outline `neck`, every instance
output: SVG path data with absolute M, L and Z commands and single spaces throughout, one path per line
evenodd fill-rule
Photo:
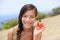
M 31 28 L 24 28 L 24 30 L 22 31 L 27 32 L 32 32 L 34 30 Z

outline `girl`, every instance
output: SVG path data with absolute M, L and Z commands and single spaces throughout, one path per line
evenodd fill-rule
M 16 28 L 10 29 L 8 33 L 8 40 L 41 40 L 41 34 L 42 34 L 42 32 L 37 33 L 38 31 L 36 28 L 33 27 L 33 25 L 35 21 L 37 16 L 37 8 L 33 5 L 32 4 L 27 4 L 22 7 L 20 11 L 20 13 L 18 18 L 18 26 Z M 37 33 L 37 34 L 34 34 L 34 33 Z M 16 29 L 17 29 L 17 30 Z M 35 29 L 36 29 L 36 30 Z M 16 31 L 15 30 L 16 30 Z M 36 32 L 35 31 L 36 31 Z M 38 36 L 38 37 L 37 37 Z

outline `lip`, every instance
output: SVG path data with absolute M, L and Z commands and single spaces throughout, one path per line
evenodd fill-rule
M 24 22 L 24 23 L 26 26 L 30 26 L 32 24 L 30 23 Z

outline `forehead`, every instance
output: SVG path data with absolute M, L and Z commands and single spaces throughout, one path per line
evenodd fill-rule
M 35 10 L 29 10 L 23 15 L 35 15 Z

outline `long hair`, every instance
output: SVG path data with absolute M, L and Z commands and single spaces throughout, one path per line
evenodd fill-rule
M 37 9 L 34 5 L 30 4 L 27 4 L 23 6 L 20 11 L 18 19 L 18 22 L 19 26 L 18 24 L 17 36 L 17 40 L 20 40 L 21 38 L 21 33 L 23 30 L 22 18 L 22 17 L 27 11 L 32 10 L 34 9 L 35 11 L 35 16 L 37 16 Z

